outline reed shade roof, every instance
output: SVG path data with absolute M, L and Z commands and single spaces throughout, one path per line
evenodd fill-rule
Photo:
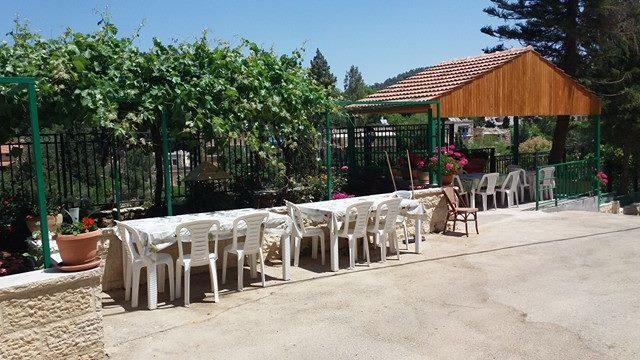
M 360 101 L 385 101 L 384 106 L 366 104 L 346 106 L 348 111 L 359 113 L 389 112 L 400 113 L 414 113 L 425 112 L 429 105 L 413 106 L 393 106 L 394 101 L 414 101 L 439 100 L 441 104 L 441 117 L 519 116 L 593 115 L 600 114 L 601 102 L 597 96 L 543 57 L 530 47 L 525 47 L 443 62 L 368 96 Z

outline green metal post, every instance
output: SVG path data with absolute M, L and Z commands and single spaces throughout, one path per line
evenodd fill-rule
M 325 157 L 326 170 L 327 182 L 327 199 L 331 199 L 333 189 L 333 181 L 331 167 L 331 136 L 330 129 L 331 131 L 330 116 L 329 111 L 326 111 L 325 116 L 325 152 L 326 150 Z
M 594 133 L 595 136 L 594 143 L 595 167 L 597 172 L 601 171 L 601 156 L 600 152 L 601 136 L 601 122 L 600 115 L 593 115 L 594 124 L 594 128 L 595 126 Z M 597 184 L 596 190 L 597 200 L 597 207 L 598 213 L 600 208 L 601 195 L 600 184 Z
M 169 149 L 168 145 L 167 114 L 165 109 L 163 109 L 162 114 L 161 128 L 162 134 L 162 144 L 164 172 L 165 195 L 165 199 L 167 210 L 167 216 L 173 216 L 172 199 L 172 189 L 170 169 Z
M 441 141 L 442 137 L 441 135 L 442 129 L 441 108 L 439 99 L 438 101 L 437 99 L 436 106 L 436 123 L 437 135 L 438 147 L 441 149 L 442 145 Z M 438 157 L 439 168 L 442 168 L 442 160 L 441 151 L 438 151 L 437 155 Z M 439 173 L 437 176 L 437 184 L 441 186 L 442 184 L 442 177 Z
M 36 176 L 37 194 L 40 217 L 40 222 L 42 245 L 42 249 L 45 268 L 51 268 L 51 259 L 47 215 L 44 180 L 42 164 L 42 153 L 40 141 L 39 124 L 37 109 L 37 99 L 35 86 L 35 82 L 29 82 L 28 87 L 29 109 L 30 115 L 34 156 L 34 164 Z
M 540 177 L 539 179 L 540 168 L 538 167 L 536 167 L 535 180 L 535 200 L 536 205 L 535 207 L 537 211 L 539 209 L 540 193 Z
M 520 138 L 519 121 L 519 117 L 515 116 L 514 117 L 513 130 L 512 153 L 513 163 L 516 165 L 520 164 L 519 163 L 519 157 L 520 153 L 519 152 Z
M 433 116 L 433 112 L 430 106 L 427 112 L 428 124 L 428 144 L 429 154 L 433 154 L 437 142 L 436 137 L 437 137 L 436 132 Z M 432 170 L 429 173 L 429 180 L 430 186 L 436 186 L 436 181 L 435 174 Z

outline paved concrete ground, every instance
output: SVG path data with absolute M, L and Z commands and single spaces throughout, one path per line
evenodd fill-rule
M 390 258 L 385 265 L 377 263 L 368 268 L 359 266 L 357 271 L 323 272 L 321 267 L 308 258 L 292 273 L 295 280 L 286 283 L 272 278 L 267 288 L 250 287 L 240 294 L 226 289 L 219 304 L 212 303 L 206 275 L 193 276 L 192 306 L 185 309 L 180 301 L 162 305 L 157 311 L 133 310 L 123 303 L 123 292 L 108 293 L 104 297 L 106 345 L 110 357 L 116 359 L 169 358 L 214 359 L 259 358 L 266 359 L 391 358 L 496 359 L 515 358 L 632 359 L 640 356 L 640 218 L 636 217 L 579 212 L 548 213 L 502 209 L 481 214 L 481 235 L 468 237 L 430 235 L 423 254 L 403 254 L 401 262 Z M 280 266 L 269 266 L 267 274 L 279 277 Z M 235 287 L 235 274 L 232 270 L 225 289 Z

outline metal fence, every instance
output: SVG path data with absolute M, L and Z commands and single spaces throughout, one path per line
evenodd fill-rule
M 549 165 L 537 166 L 536 171 L 535 189 L 536 209 L 543 203 L 554 202 L 556 206 L 560 200 L 575 198 L 580 196 L 596 194 L 599 186 L 596 179 L 596 168 L 594 160 L 581 160 Z

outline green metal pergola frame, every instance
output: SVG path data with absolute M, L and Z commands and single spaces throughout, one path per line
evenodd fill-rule
M 339 110 L 345 112 L 373 114 L 386 113 L 410 113 L 415 114 L 426 113 L 428 118 L 428 126 L 430 134 L 428 141 L 428 148 L 433 152 L 435 148 L 442 146 L 442 132 L 441 109 L 440 100 L 434 100 L 396 101 L 336 101 L 335 103 Z M 327 176 L 327 199 L 331 199 L 333 191 L 333 180 L 331 168 L 331 111 L 327 110 L 325 114 L 325 164 Z M 440 182 L 440 177 L 436 174 L 430 173 L 430 186 L 437 186 Z M 402 111 L 402 109 L 413 108 L 417 107 L 428 107 L 422 111 L 416 111 L 414 110 Z M 438 162 L 442 161 L 440 152 L 437 152 Z M 432 106 L 436 107 L 436 115 L 434 119 Z M 353 106 L 353 109 L 348 109 L 349 106 Z
M 35 78 L 31 77 L 0 77 L 0 85 L 14 85 L 13 91 L 17 91 L 27 88 L 29 107 L 29 113 L 33 144 L 34 160 L 34 164 L 36 179 L 37 196 L 39 211 L 44 267 L 48 269 L 52 265 L 50 253 L 49 234 L 47 222 L 46 200 L 42 162 L 42 154 L 37 106 L 37 96 L 36 91 Z

